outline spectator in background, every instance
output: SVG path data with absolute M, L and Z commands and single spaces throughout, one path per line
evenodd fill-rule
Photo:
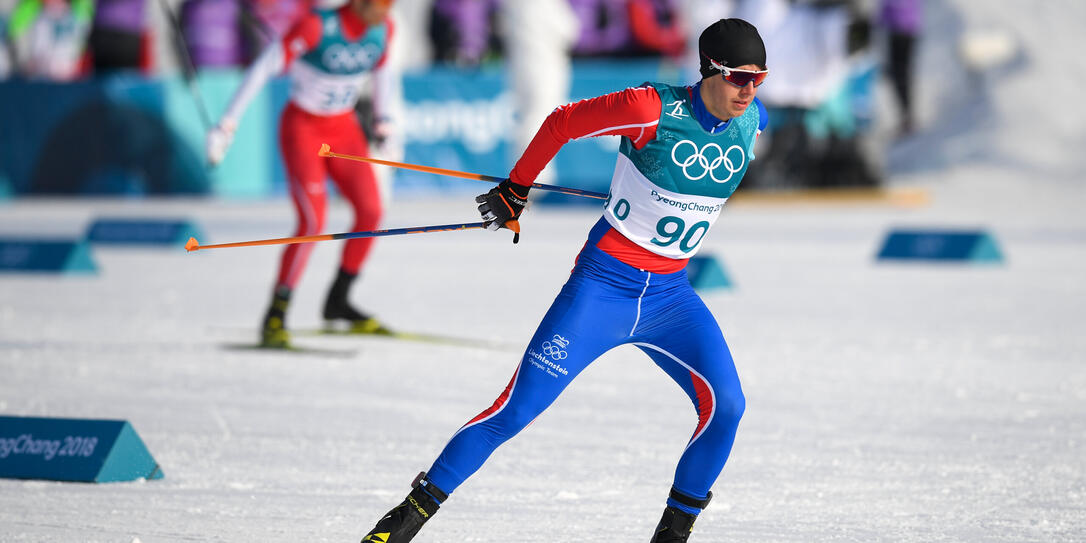
M 156 0 L 97 0 L 97 6 L 89 41 L 89 47 L 94 73 L 100 73 L 118 70 L 138 70 L 148 75 L 153 69 L 152 39 L 147 10 L 147 2 Z
M 433 44 L 434 60 L 464 66 L 477 66 L 488 58 L 500 55 L 501 43 L 495 21 L 500 0 L 435 0 L 432 7 L 429 31 Z
M 888 33 L 887 64 L 887 73 L 890 79 L 898 107 L 898 134 L 903 136 L 912 133 L 915 127 L 915 116 L 912 93 L 912 69 L 916 46 L 922 23 L 922 15 L 921 0 L 881 0 L 879 21 Z
M 665 54 L 671 56 L 679 56 L 686 48 L 685 26 L 682 21 L 680 0 L 570 0 L 571 5 L 581 23 L 580 36 L 573 49 L 573 54 L 581 56 L 637 56 Z
M 574 55 L 585 56 L 606 55 L 622 50 L 629 40 L 629 32 L 625 7 L 625 1 L 591 0 L 570 0 L 571 6 L 581 23 L 579 36 L 573 50 Z
M 0 80 L 8 79 L 13 71 L 13 62 L 11 56 L 11 48 L 9 44 L 7 33 L 8 22 L 8 18 L 13 7 L 11 0 L 0 0 Z
M 579 23 L 567 0 L 535 0 L 530 1 L 507 1 L 503 3 L 500 21 L 508 64 L 509 85 L 513 90 L 517 116 L 512 152 L 514 158 L 519 157 L 555 105 L 569 102 L 571 75 L 570 51 L 578 35 Z M 543 183 L 552 183 L 553 169 L 549 167 L 536 179 Z
M 679 2 L 672 0 L 628 0 L 627 6 L 630 24 L 630 28 L 634 43 L 644 50 L 663 54 L 673 58 L 681 56 L 686 47 L 685 25 L 682 20 Z
M 255 59 L 261 51 L 288 31 L 294 23 L 316 6 L 311 0 L 185 0 L 181 7 L 180 17 L 186 44 L 194 65 L 199 68 L 212 67 L 219 68 L 243 66 Z
M 8 31 L 9 21 L 17 0 L 0 0 L 0 80 L 6 79 L 10 77 L 14 69 L 14 64 L 10 42 L 8 38 Z
M 787 189 L 838 186 L 869 186 L 879 182 L 858 144 L 860 135 L 849 103 L 850 81 L 849 32 L 855 3 L 847 0 L 747 0 L 737 4 L 735 16 L 746 19 L 759 28 L 765 38 L 769 57 L 774 59 L 772 82 L 758 93 L 774 120 L 774 127 L 768 132 L 769 146 L 752 169 L 749 179 L 756 188 Z
M 16 74 L 30 78 L 58 81 L 70 81 L 85 75 L 87 71 L 86 50 L 87 35 L 90 31 L 94 8 L 93 0 L 21 0 L 14 7 L 8 27 L 8 33 L 12 48 Z
M 250 61 L 273 40 L 285 34 L 296 22 L 313 8 L 331 8 L 328 0 L 321 0 L 317 3 L 313 0 L 238 0 L 241 19 L 241 31 L 246 43 L 247 56 Z M 346 2 L 336 2 L 336 7 Z
M 424 70 L 432 64 L 433 58 L 433 48 L 429 32 L 434 0 L 397 0 L 392 11 L 397 35 L 397 40 L 403 43 L 410 43 L 412 47 L 398 47 L 392 49 L 392 58 L 401 69 L 408 70 L 416 69 Z
M 241 5 L 239 0 L 185 0 L 180 7 L 180 18 L 184 42 L 184 46 L 188 48 L 188 54 L 195 68 L 224 68 L 246 65 L 247 53 L 241 30 Z
M 774 59 L 774 77 L 772 83 L 760 91 L 760 96 L 767 107 L 788 108 L 803 110 L 815 109 L 843 84 L 848 74 L 847 49 L 847 30 L 849 17 L 847 2 L 794 2 L 790 0 L 760 0 L 743 2 L 736 15 L 749 21 L 760 29 L 767 44 L 768 56 Z M 776 126 L 782 121 L 781 116 L 774 116 Z
M 735 10 L 736 0 L 683 0 L 680 4 L 683 24 L 685 24 L 685 34 L 687 39 L 683 62 L 683 72 L 684 80 L 697 78 L 701 61 L 697 42 L 700 30 L 714 21 L 730 18 Z

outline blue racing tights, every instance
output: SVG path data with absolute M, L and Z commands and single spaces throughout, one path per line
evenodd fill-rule
M 462 427 L 453 437 L 427 473 L 429 481 L 449 494 L 480 468 L 497 447 L 515 435 L 544 411 L 582 370 L 606 351 L 622 344 L 635 344 L 674 380 L 692 400 L 698 419 L 697 427 L 679 461 L 675 474 L 674 489 L 697 500 L 705 498 L 728 458 L 745 405 L 735 366 L 716 320 L 692 288 L 684 270 L 669 274 L 656 274 L 632 268 L 589 244 L 581 253 L 572 274 L 540 324 L 508 386 L 493 404 Z

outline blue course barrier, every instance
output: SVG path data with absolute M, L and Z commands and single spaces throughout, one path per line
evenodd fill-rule
M 911 260 L 946 262 L 977 263 L 995 264 L 1003 262 L 1003 256 L 997 243 L 993 236 L 983 230 L 915 229 L 895 229 L 888 234 L 877 256 L 878 260 Z
M 731 288 L 732 284 L 717 256 L 710 254 L 694 256 L 690 258 L 686 267 L 687 273 L 692 286 L 697 290 L 702 292 L 714 290 Z
M 87 241 L 94 244 L 156 246 L 183 246 L 190 237 L 202 238 L 201 232 L 190 220 L 178 219 L 120 218 L 98 218 L 89 228 L 86 235 Z
M 131 425 L 124 420 L 98 420 L 0 416 L 0 477 L 7 478 L 86 482 L 112 482 L 162 478 L 164 474 Z
M 57 240 L 46 240 L 26 238 L 0 238 L 0 273 L 97 273 L 97 268 L 91 256 L 88 245 L 85 241 Z

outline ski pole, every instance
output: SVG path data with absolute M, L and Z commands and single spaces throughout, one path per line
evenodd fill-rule
M 318 152 L 319 156 L 345 159 L 435 174 L 496 183 L 502 182 L 506 178 L 471 173 L 448 169 L 410 164 L 366 157 L 336 153 L 331 151 L 329 144 L 322 144 Z M 608 194 L 561 186 L 533 183 L 533 188 L 572 195 L 607 200 Z
M 183 78 L 186 82 L 196 106 L 205 130 L 210 130 L 212 126 L 211 118 L 197 81 L 197 70 L 189 52 L 187 43 L 184 36 L 182 27 L 177 17 L 170 8 L 166 0 L 160 0 L 159 4 L 164 12 L 171 27 L 174 40 L 174 44 L 177 54 L 182 60 L 182 70 Z
M 364 238 L 434 232 L 475 229 L 484 228 L 485 222 L 424 226 L 379 230 L 289 237 L 207 245 L 201 246 L 195 237 L 190 237 L 185 245 L 185 249 L 190 252 L 205 249 L 268 245 L 291 244 L 346 239 Z M 520 230 L 518 221 L 512 220 L 506 223 L 506 226 L 518 234 Z

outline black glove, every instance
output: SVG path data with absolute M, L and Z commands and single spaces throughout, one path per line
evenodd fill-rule
M 503 227 L 513 229 L 516 233 L 514 237 L 514 244 L 519 240 L 519 227 L 516 222 L 527 203 L 527 197 L 531 187 L 517 184 L 506 179 L 488 192 L 476 197 L 476 202 L 480 204 L 478 209 L 487 229 L 495 231 Z M 511 221 L 514 225 L 507 225 Z

